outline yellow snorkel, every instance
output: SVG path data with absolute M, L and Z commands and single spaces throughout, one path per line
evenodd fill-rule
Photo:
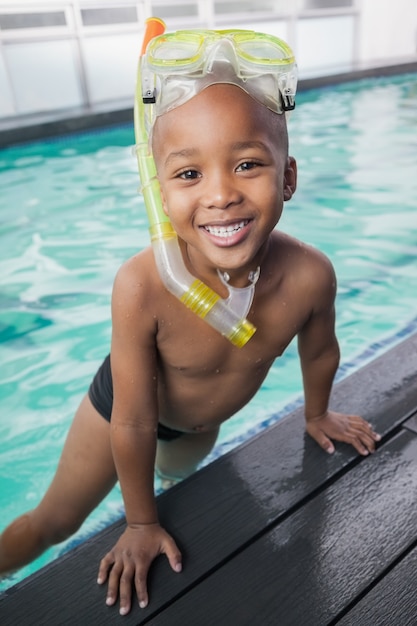
M 247 298 L 239 299 L 239 292 L 244 290 L 234 289 L 228 285 L 230 297 L 225 301 L 213 290 L 191 274 L 186 268 L 180 250 L 176 233 L 163 209 L 161 193 L 154 160 L 149 144 L 149 139 L 145 121 L 146 117 L 145 107 L 154 106 L 143 101 L 141 61 L 150 40 L 165 31 L 165 24 L 157 18 L 149 18 L 146 22 L 146 28 L 139 62 L 134 111 L 134 122 L 137 158 L 142 191 L 150 227 L 151 241 L 159 274 L 166 288 L 190 309 L 238 347 L 243 347 L 253 335 L 256 329 L 245 317 L 247 310 L 243 316 L 237 311 L 242 308 L 247 309 Z

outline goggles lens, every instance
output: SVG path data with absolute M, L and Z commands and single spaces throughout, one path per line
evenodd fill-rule
M 150 43 L 147 50 L 147 55 L 149 64 L 160 70 L 164 68 L 171 70 L 175 68 L 182 70 L 199 62 L 204 63 L 204 56 L 208 49 L 222 39 L 227 39 L 232 43 L 237 55 L 248 62 L 257 65 L 276 67 L 295 63 L 294 56 L 289 46 L 282 40 L 273 36 L 252 31 L 236 30 L 208 31 L 179 31 L 154 38 Z
M 192 33 L 185 34 L 177 33 L 164 35 L 151 40 L 147 50 L 147 56 L 149 64 L 159 69 L 166 67 L 170 69 L 177 67 L 184 67 L 194 63 L 201 57 L 203 50 L 204 38 L 200 35 Z

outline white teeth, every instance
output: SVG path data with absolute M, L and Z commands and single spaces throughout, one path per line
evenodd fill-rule
M 232 225 L 226 226 L 212 226 L 208 225 L 204 227 L 206 231 L 215 236 L 227 238 L 231 235 L 236 233 L 247 225 L 249 220 L 244 220 L 240 222 Z

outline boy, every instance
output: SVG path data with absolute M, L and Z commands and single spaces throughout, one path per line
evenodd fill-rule
M 273 362 L 297 334 L 305 394 L 306 430 L 326 452 L 334 452 L 332 440 L 350 442 L 362 456 L 374 451 L 378 436 L 362 418 L 329 411 L 329 394 L 340 355 L 334 331 L 335 276 L 330 262 L 318 251 L 276 230 L 285 201 L 290 200 L 296 188 L 297 173 L 295 159 L 289 155 L 283 95 L 278 87 L 269 102 L 255 86 L 236 78 L 241 70 L 236 43 L 229 34 L 208 50 L 211 65 L 204 65 L 200 86 L 158 116 L 152 128 L 152 145 L 165 209 L 179 238 L 184 267 L 225 299 L 228 291 L 218 272 L 227 273 L 233 288 L 246 288 L 249 277 L 260 272 L 247 318 L 258 330 L 243 348 L 237 348 L 166 290 L 157 269 L 152 249 L 147 249 L 127 261 L 118 272 L 113 289 L 111 361 L 106 358 L 74 418 L 53 483 L 37 508 L 14 521 L 0 537 L 0 572 L 5 572 L 29 562 L 50 545 L 71 535 L 119 479 L 126 511 L 127 528 L 111 551 L 101 560 L 97 582 L 108 582 L 107 605 L 113 605 L 119 596 L 121 615 L 130 612 L 133 581 L 140 606 L 148 605 L 147 574 L 154 557 L 165 553 L 174 572 L 181 572 L 181 555 L 174 541 L 159 524 L 153 490 L 154 468 L 174 480 L 189 475 L 214 446 L 220 425 L 246 404 L 259 388 Z

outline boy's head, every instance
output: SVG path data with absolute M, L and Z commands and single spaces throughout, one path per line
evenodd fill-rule
M 135 130 L 138 143 L 138 161 L 155 249 L 161 251 L 161 276 L 167 287 L 183 301 L 184 280 L 192 282 L 186 292 L 187 302 L 193 301 L 192 309 L 199 315 L 218 300 L 218 295 L 200 281 L 207 276 L 214 277 L 219 270 L 226 281 L 231 280 L 234 287 L 250 288 L 249 299 L 239 290 L 231 292 L 210 323 L 237 345 L 243 345 L 253 333 L 253 327 L 245 319 L 253 294 L 253 276 L 259 276 L 259 269 L 268 247 L 270 234 L 281 215 L 284 200 L 290 199 L 296 187 L 296 163 L 289 155 L 285 113 L 293 108 L 296 83 L 295 61 L 288 46 L 277 38 L 248 31 L 182 31 L 152 39 L 141 59 L 135 110 Z M 165 243 L 165 233 L 176 231 L 183 245 L 182 255 L 171 254 Z M 204 297 L 195 293 L 193 276 L 184 274 L 182 269 L 186 260 L 203 289 Z M 182 274 L 181 284 L 165 281 L 164 276 L 173 277 L 177 271 Z M 155 164 L 161 193 L 155 184 Z M 170 218 L 171 224 L 167 223 L 163 212 Z M 153 161 L 149 138 L 155 157 Z
M 158 117 L 154 127 L 152 144 L 162 195 L 164 209 L 178 235 L 193 252 L 191 261 L 194 268 L 211 267 L 226 271 L 232 276 L 240 275 L 244 284 L 249 273 L 260 265 L 269 236 L 281 217 L 283 202 L 290 199 L 296 187 L 296 169 L 294 160 L 289 156 L 285 116 L 274 113 L 236 86 L 228 84 L 215 84 L 209 86 L 184 104 Z
M 203 90 L 187 102 L 157 117 L 154 124 L 152 135 L 152 148 L 155 159 L 160 163 L 162 155 L 167 153 L 169 143 L 173 137 L 177 137 L 180 143 L 186 145 L 192 140 L 193 145 L 202 145 L 212 143 L 220 147 L 229 134 L 237 142 L 247 143 L 251 137 L 263 137 L 271 150 L 276 149 L 278 154 L 285 160 L 288 156 L 288 140 L 287 125 L 285 116 L 276 114 L 243 91 L 231 83 L 214 83 Z
M 219 120 L 231 115 L 231 119 L 239 117 L 240 129 L 256 127 L 263 132 L 271 145 L 286 160 L 288 156 L 288 140 L 285 113 L 293 109 L 297 79 L 295 59 L 291 50 L 286 43 L 274 36 L 243 30 L 211 31 L 191 30 L 165 34 L 151 40 L 142 61 L 142 93 L 145 112 L 148 132 L 153 132 L 156 119 L 161 121 L 153 137 L 152 146 L 156 158 L 160 166 L 169 130 L 179 130 L 180 120 L 184 120 L 181 109 L 185 108 L 185 124 L 182 133 L 170 133 L 186 137 L 187 126 L 191 125 L 192 134 L 203 141 L 213 137 L 214 129 L 219 126 Z M 236 97 L 228 99 L 229 109 L 222 108 L 216 100 L 224 98 L 222 89 L 212 90 L 215 86 L 232 86 Z M 237 107 L 238 94 L 243 91 L 254 106 Z M 202 107 L 205 101 L 209 102 L 208 108 Z M 202 98 L 205 91 L 210 92 L 206 98 Z M 191 104 L 196 99 L 196 106 Z
M 288 140 L 285 113 L 295 107 L 295 94 L 297 82 L 297 70 L 294 56 L 289 46 L 283 41 L 274 36 L 245 30 L 225 30 L 221 31 L 199 30 L 189 30 L 160 35 L 151 40 L 142 61 L 141 76 L 143 101 L 149 105 L 144 107 L 148 133 L 151 134 L 157 118 L 183 105 L 209 87 L 221 84 L 237 86 L 269 112 L 262 115 L 262 109 L 254 113 L 267 121 L 270 131 L 281 151 L 288 157 Z M 153 149 L 158 146 L 160 142 L 153 142 Z

